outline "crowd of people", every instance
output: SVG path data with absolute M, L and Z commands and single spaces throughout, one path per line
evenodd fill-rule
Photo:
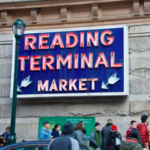
M 88 145 L 97 150 L 150 150 L 150 126 L 148 126 L 148 116 L 144 114 L 141 118 L 141 123 L 137 125 L 137 122 L 134 120 L 131 121 L 131 126 L 126 132 L 126 140 L 124 141 L 123 142 L 122 137 L 118 130 L 117 126 L 113 124 L 113 122 L 110 118 L 107 122 L 106 126 L 104 126 L 101 130 L 101 126 L 99 122 L 95 122 L 95 128 L 91 131 L 89 141 L 88 141 L 85 128 L 84 126 L 84 122 L 81 121 L 77 123 L 74 128 L 73 123 L 69 122 L 65 123 L 62 128 L 62 132 L 60 132 L 60 124 L 56 124 L 51 134 L 49 129 L 50 127 L 48 120 L 44 122 L 44 126 L 40 131 L 39 140 L 47 140 L 52 139 L 49 145 L 48 150 L 79 150 L 79 144 L 82 144 L 88 146 Z
M 144 114 L 141 118 L 141 123 L 137 125 L 137 122 L 133 119 L 130 124 L 131 124 L 130 128 L 126 131 L 126 140 L 124 141 L 123 142 L 122 137 L 118 130 L 117 126 L 112 123 L 114 122 L 110 119 L 107 120 L 107 124 L 101 130 L 101 126 L 99 122 L 95 122 L 95 128 L 90 132 L 90 136 L 89 140 L 87 137 L 87 133 L 85 127 L 84 122 L 80 121 L 75 126 L 70 122 L 68 122 L 64 124 L 62 128 L 62 132 L 60 131 L 61 127 L 61 125 L 59 124 L 55 124 L 54 128 L 53 128 L 51 133 L 50 131 L 50 125 L 48 121 L 45 121 L 42 128 L 40 130 L 39 136 L 39 140 L 48 140 L 52 139 L 49 145 L 48 150 L 64 150 L 79 150 L 79 144 L 82 144 L 86 146 L 90 146 L 95 149 L 98 150 L 150 150 L 150 126 L 148 126 L 148 116 Z M 8 144 L 7 143 L 8 139 L 10 135 L 10 127 L 7 127 L 5 132 L 1 135 L 0 136 L 0 146 Z

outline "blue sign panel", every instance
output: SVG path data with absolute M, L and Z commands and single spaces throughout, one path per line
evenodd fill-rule
M 58 29 L 50 30 L 30 31 L 26 31 L 21 39 L 20 46 L 18 61 L 18 80 L 17 95 L 19 98 L 30 97 L 42 97 L 77 96 L 97 96 L 128 95 L 128 53 L 128 30 L 127 26 L 107 26 L 105 27 L 88 27 L 80 28 Z M 12 85 L 13 83 L 13 77 L 12 79 Z

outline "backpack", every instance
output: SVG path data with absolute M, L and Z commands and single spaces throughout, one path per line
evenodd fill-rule
M 115 146 L 120 149 L 120 148 L 122 144 L 122 143 L 120 139 L 121 138 L 116 137 L 115 142 Z

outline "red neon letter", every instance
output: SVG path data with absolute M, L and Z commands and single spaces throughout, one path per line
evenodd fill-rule
M 66 36 L 66 48 L 72 48 L 76 46 L 78 42 L 78 38 L 76 34 L 74 33 L 67 33 Z M 71 45 L 70 42 L 70 37 L 73 37 L 74 39 L 74 41 Z
M 80 47 L 84 47 L 84 32 L 81 32 L 80 35 Z
M 67 81 L 64 79 L 60 79 L 59 82 L 59 91 L 62 91 L 62 89 L 65 91 L 67 91 L 66 87 L 67 85 Z M 63 83 L 64 83 L 64 84 L 63 85 Z
M 57 55 L 57 67 L 56 67 L 58 71 L 60 68 L 60 61 L 64 67 L 68 61 L 68 69 L 71 69 L 72 63 L 72 54 L 68 54 L 65 59 L 66 60 L 63 59 L 61 55 Z
M 25 71 L 25 60 L 28 60 L 29 58 L 29 56 L 20 56 L 19 55 L 18 60 L 20 60 L 20 71 Z
M 53 91 L 58 91 L 55 79 L 53 79 L 53 80 L 50 87 L 49 91 L 55 90 Z
M 95 81 L 98 81 L 98 78 L 89 78 L 89 81 L 91 81 L 91 90 L 95 90 Z
M 91 45 L 91 40 L 94 46 L 98 46 L 98 31 L 95 31 L 95 39 L 93 36 L 91 33 L 92 32 L 87 32 L 87 47 L 90 47 Z
M 85 86 L 85 83 L 82 82 L 87 81 L 87 79 L 79 79 L 79 91 L 86 91 L 88 89 L 86 87 L 82 87 Z
M 100 39 L 102 44 L 105 46 L 108 46 L 112 44 L 114 40 L 114 37 L 107 37 L 108 42 L 106 42 L 104 38 L 105 36 L 105 35 L 109 34 L 107 35 L 112 35 L 112 32 L 108 30 L 107 30 L 103 32 L 102 33 Z
M 81 56 L 81 68 L 84 69 L 85 67 L 85 62 L 87 64 L 88 68 L 92 68 L 93 66 L 93 53 L 89 53 L 89 61 L 88 59 L 84 53 L 82 53 Z
M 36 59 L 40 59 L 42 57 L 39 55 L 35 56 L 31 56 L 30 61 L 30 70 L 33 71 L 39 71 L 40 69 L 40 67 L 34 67 L 34 65 L 39 65 L 39 61 L 33 61 Z
M 59 48 L 64 48 L 64 45 L 61 38 L 60 34 L 57 33 L 57 35 L 56 33 L 53 39 L 52 43 L 50 47 L 50 49 L 54 49 L 55 45 L 59 45 L 61 47 Z
M 28 47 L 29 45 L 32 50 L 36 50 L 36 47 L 34 45 L 36 42 L 36 37 L 33 35 L 26 35 L 25 38 L 25 42 L 24 49 L 27 50 L 28 50 Z M 32 41 L 29 41 L 30 38 Z
M 78 69 L 78 54 L 74 54 L 74 69 Z
M 42 44 L 47 44 L 47 40 L 43 40 L 43 38 L 49 38 L 49 34 L 43 34 L 39 35 L 39 49 L 48 49 L 49 47 L 48 45 L 44 45 Z
M 111 67 L 122 67 L 122 63 L 116 63 L 115 65 L 115 52 L 111 52 Z
M 52 65 L 54 61 L 54 57 L 51 55 L 43 55 L 42 69 L 42 70 L 46 70 L 46 67 L 47 65 L 50 70 L 54 70 L 53 66 Z M 49 59 L 51 60 L 47 62 L 46 60 Z
M 45 89 L 46 93 L 48 91 L 48 87 L 49 81 L 47 80 L 46 79 L 43 85 L 41 80 L 38 80 L 38 92 L 41 92 L 41 90 L 44 91 Z
M 105 56 L 103 52 L 102 52 L 100 53 L 99 54 L 99 55 L 95 64 L 95 67 L 93 68 L 98 68 L 98 66 L 103 64 L 107 69 L 109 66 Z
M 77 88 L 75 84 L 78 79 L 74 79 L 72 82 L 72 79 L 69 79 L 69 91 L 72 91 L 72 87 L 76 92 L 77 90 Z

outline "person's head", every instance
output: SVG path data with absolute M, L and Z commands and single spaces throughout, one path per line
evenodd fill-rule
M 138 130 L 134 128 L 130 130 L 132 131 L 129 132 L 129 136 L 127 137 L 131 138 L 134 138 L 138 140 Z
M 95 124 L 95 129 L 100 130 L 100 124 L 101 123 L 97 122 Z
M 48 121 L 45 121 L 43 124 L 46 129 L 49 129 L 50 127 L 50 125 Z
M 148 116 L 146 115 L 142 115 L 141 120 L 141 122 L 146 124 L 147 126 L 148 124 Z
M 111 123 L 112 124 L 113 123 L 112 120 L 113 119 L 109 119 L 108 118 L 107 123 Z
M 58 133 L 60 130 L 60 124 L 55 124 L 54 129 L 53 127 L 53 131 L 55 129 Z
M 71 122 L 67 122 L 63 125 L 62 130 L 62 135 L 73 136 L 74 128 L 73 124 Z
M 117 126 L 116 125 L 112 125 L 111 128 L 111 132 L 117 132 Z
M 10 131 L 10 127 L 9 125 L 6 129 L 6 132 L 9 133 Z
M 81 130 L 83 133 L 84 129 L 84 123 L 81 121 L 77 123 L 75 127 L 75 130 Z
M 137 128 L 137 124 L 135 120 L 132 120 L 131 123 L 131 127 L 133 128 Z

